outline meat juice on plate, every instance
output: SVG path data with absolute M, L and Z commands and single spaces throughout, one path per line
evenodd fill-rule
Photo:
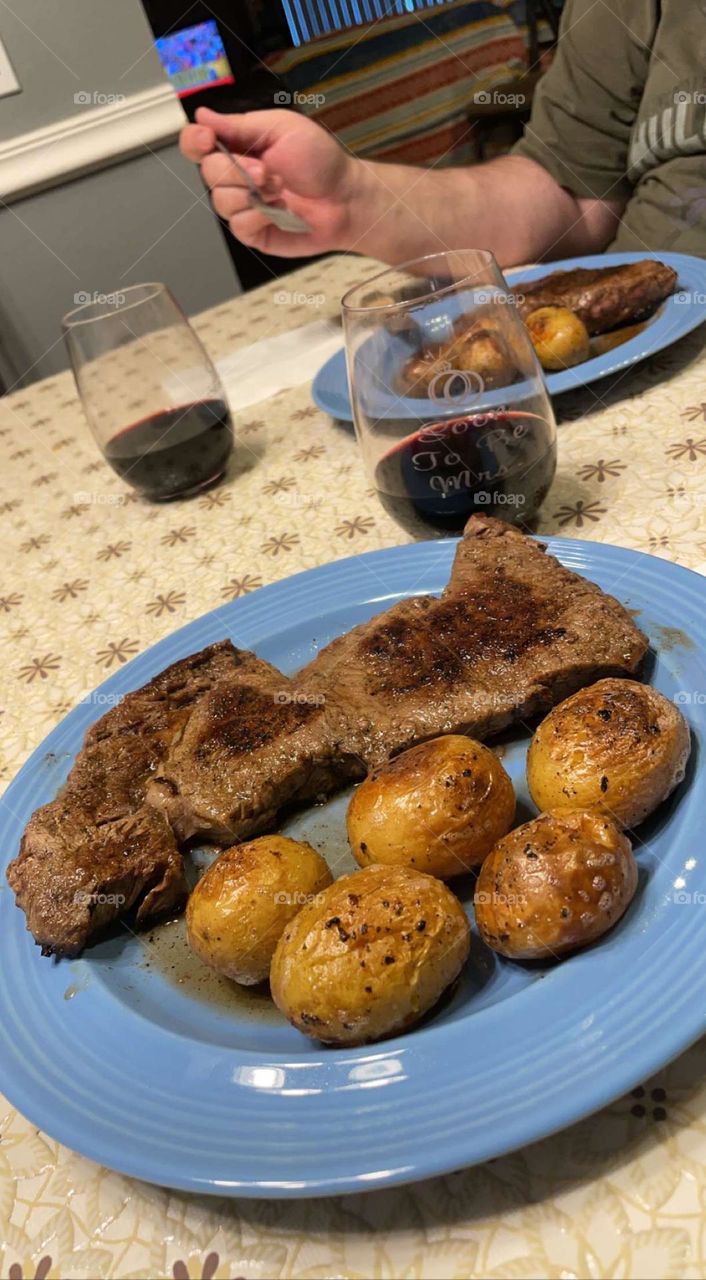
M 473 512 L 495 516 L 513 523 L 525 523 L 533 517 L 551 485 L 556 463 L 551 424 L 539 415 L 520 411 L 501 410 L 479 414 L 470 414 L 429 424 L 395 444 L 379 461 L 375 474 L 376 489 L 383 506 L 408 532 L 419 533 L 420 524 L 450 534 L 460 531 Z
M 232 423 L 227 405 L 221 400 L 214 399 L 195 402 L 171 408 L 142 419 L 114 435 L 105 446 L 105 456 L 115 471 L 149 499 L 159 501 L 201 489 L 222 477 L 232 449 L 233 439 Z

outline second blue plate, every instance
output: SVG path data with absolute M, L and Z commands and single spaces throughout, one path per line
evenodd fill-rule
M 641 332 L 613 350 L 568 369 L 546 375 L 547 390 L 553 395 L 585 385 L 620 371 L 667 347 L 706 320 L 706 261 L 689 255 L 662 253 L 655 256 L 678 272 L 678 286 L 674 294 L 666 300 Z M 353 422 L 353 416 L 348 386 L 345 351 L 341 349 L 324 364 L 312 382 L 312 398 L 318 407 L 335 418 Z M 558 270 L 615 266 L 644 259 L 646 254 L 625 252 L 573 258 L 520 270 L 509 269 L 504 274 L 512 289 Z M 394 396 L 394 416 L 405 416 L 405 408 L 411 418 L 419 418 L 421 401 L 417 399 L 408 400 Z

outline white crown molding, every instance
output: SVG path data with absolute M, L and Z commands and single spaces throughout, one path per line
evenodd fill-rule
M 34 131 L 0 142 L 0 194 L 6 203 L 108 165 L 147 146 L 161 146 L 174 140 L 185 121 L 183 110 L 171 86 L 166 83 L 105 105 L 98 105 Z

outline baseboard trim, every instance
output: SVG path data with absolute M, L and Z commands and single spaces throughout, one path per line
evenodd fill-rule
M 0 194 L 6 203 L 51 187 L 90 171 L 99 169 L 138 152 L 144 147 L 158 147 L 174 141 L 186 118 L 172 87 L 166 83 L 105 105 L 96 105 L 49 125 L 0 143 Z

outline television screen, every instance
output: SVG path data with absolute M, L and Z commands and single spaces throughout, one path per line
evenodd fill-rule
M 156 45 L 162 64 L 179 97 L 183 97 L 206 87 L 234 83 L 234 77 L 216 21 L 209 20 L 173 33 L 157 38 Z

